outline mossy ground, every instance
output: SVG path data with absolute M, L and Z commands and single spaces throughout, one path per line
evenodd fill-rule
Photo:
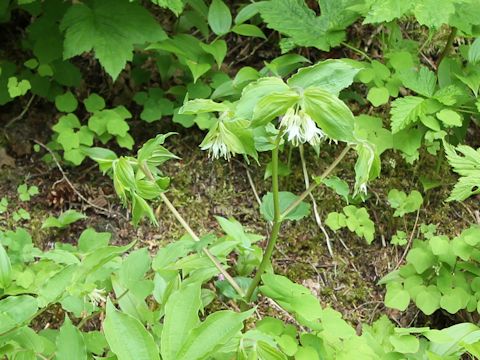
M 414 228 L 415 214 L 407 214 L 404 219 L 394 218 L 387 201 L 387 192 L 393 187 L 408 192 L 414 189 L 422 190 L 419 175 L 441 179 L 442 185 L 424 194 L 425 202 L 419 214 L 418 223 L 434 223 L 442 234 L 455 235 L 475 220 L 474 199 L 462 203 L 444 202 L 455 179 L 445 161 L 437 172 L 437 158 L 424 153 L 414 166 L 406 164 L 397 153 L 386 153 L 382 161 L 382 176 L 369 185 L 369 197 L 365 204 L 376 227 L 375 241 L 370 245 L 349 231 L 332 232 L 328 229 L 333 245 L 334 257 L 329 257 L 323 234 L 311 216 L 301 221 L 284 223 L 274 260 L 275 271 L 310 288 L 324 305 L 329 305 L 342 312 L 345 318 L 356 324 L 372 321 L 385 312 L 401 325 L 426 323 L 414 307 L 404 314 L 386 309 L 383 304 L 384 289 L 375 283 L 395 267 L 401 258 L 404 248 L 390 245 L 389 240 L 398 229 L 409 233 L 418 231 L 418 226 Z M 54 164 L 48 165 L 40 160 L 43 153 L 33 153 L 16 157 L 16 167 L 2 169 L 0 177 L 0 193 L 10 199 L 9 211 L 0 220 L 0 227 L 8 230 L 22 225 L 30 230 L 37 245 L 47 249 L 57 242 L 75 242 L 79 232 L 88 226 L 111 232 L 115 243 L 126 243 L 138 238 L 139 246 L 147 246 L 153 253 L 160 246 L 180 238 L 184 232 L 164 206 L 158 206 L 159 228 L 145 224 L 133 229 L 128 220 L 128 212 L 120 206 L 108 178 L 104 176 L 89 162 L 77 168 L 64 168 L 75 188 L 93 202 L 101 199 L 104 207 L 110 209 L 108 216 L 97 212 L 78 199 L 64 182 Z M 183 159 L 167 163 L 163 171 L 172 178 L 172 185 L 168 195 L 179 210 L 199 234 L 220 231 L 214 216 L 234 217 L 252 232 L 267 234 L 268 227 L 259 214 L 257 201 L 247 175 L 247 167 L 260 197 L 268 191 L 271 182 L 263 179 L 265 165 L 269 161 L 266 154 L 260 158 L 261 165 L 253 164 L 247 166 L 240 161 L 212 161 L 197 147 L 202 135 L 199 131 L 178 128 L 180 135 L 169 138 L 166 146 Z M 66 208 L 73 208 L 89 214 L 88 219 L 78 222 L 65 230 L 41 230 L 41 222 L 51 215 L 57 215 Z M 341 149 L 333 145 L 323 148 L 319 156 L 307 148 L 306 158 L 310 175 L 320 174 Z M 320 187 L 314 193 L 321 217 L 325 218 L 329 211 L 340 211 L 346 203 L 329 188 Z M 291 159 L 292 175 L 281 179 L 281 189 L 297 193 L 304 191 L 304 181 L 298 152 L 294 152 Z M 41 193 L 28 203 L 19 203 L 16 192 L 17 185 L 26 181 L 30 185 L 37 185 Z M 353 165 L 355 160 L 352 152 L 334 173 L 352 184 L 354 176 Z M 21 206 L 30 212 L 32 220 L 16 223 L 11 218 L 11 212 Z M 67 199 L 62 208 L 52 206 L 52 191 L 61 185 L 64 192 L 60 195 Z M 266 313 L 279 311 L 267 305 L 261 309 Z M 12 146 L 6 141 L 5 145 L 11 153 Z

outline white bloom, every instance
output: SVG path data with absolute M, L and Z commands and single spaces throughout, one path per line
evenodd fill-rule
M 230 160 L 231 157 L 237 153 L 234 143 L 236 138 L 234 136 L 225 126 L 222 121 L 219 121 L 216 126 L 212 127 L 208 134 L 200 145 L 202 150 L 208 150 L 209 155 L 214 159 L 222 157 L 227 160 Z
M 298 111 L 292 107 L 290 107 L 282 118 L 280 126 L 284 128 L 286 132 L 288 140 L 295 146 L 302 144 L 307 142 L 314 146 L 319 145 L 325 136 L 322 130 L 319 129 L 313 119 L 306 113 L 302 110 Z
M 105 289 L 99 289 L 95 288 L 87 295 L 93 305 L 97 306 L 101 303 L 103 302 L 104 304 L 107 300 L 105 295 Z
M 366 196 L 367 194 L 367 187 L 366 183 L 361 183 L 363 184 L 360 184 L 359 188 L 360 192 L 363 192 Z

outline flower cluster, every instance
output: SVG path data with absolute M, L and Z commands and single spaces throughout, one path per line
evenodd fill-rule
M 279 126 L 284 129 L 288 137 L 288 140 L 295 146 L 306 143 L 316 146 L 319 145 L 326 136 L 322 130 L 317 127 L 314 121 L 303 109 L 299 109 L 295 107 L 290 107 L 282 118 Z
M 202 150 L 208 150 L 209 156 L 215 159 L 222 157 L 227 160 L 230 160 L 231 156 L 237 154 L 239 150 L 235 147 L 236 143 L 236 137 L 225 125 L 222 118 L 220 118 L 217 124 L 213 127 L 211 129 L 203 141 L 200 145 Z

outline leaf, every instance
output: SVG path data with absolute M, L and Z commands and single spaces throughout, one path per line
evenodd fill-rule
M 73 223 L 79 220 L 87 218 L 85 215 L 74 210 L 68 210 L 63 213 L 57 218 L 51 216 L 44 221 L 41 228 L 53 228 L 51 227 L 60 228 L 64 228 Z
M 326 135 L 333 140 L 348 142 L 356 142 L 353 132 L 354 128 L 354 116 L 346 104 L 334 95 L 320 88 L 312 87 L 304 90 L 304 107 L 306 113 L 308 113 Z
M 185 1 L 183 0 L 150 0 L 154 3 L 162 7 L 167 8 L 173 12 L 177 16 L 179 16 L 182 12 L 185 5 Z
M 401 284 L 394 282 L 387 284 L 386 288 L 387 290 L 385 298 L 385 306 L 403 311 L 407 308 L 410 301 L 410 297 L 408 292 L 403 288 Z
M 431 285 L 417 293 L 415 299 L 415 303 L 418 308 L 426 315 L 430 315 L 440 308 L 440 304 L 441 294 L 437 287 L 433 285 Z
M 375 0 L 371 6 L 366 17 L 365 18 L 363 24 L 389 22 L 395 19 L 401 18 L 405 13 L 411 9 L 414 3 L 412 0 Z
M 81 332 L 77 327 L 73 326 L 71 321 L 67 315 L 65 315 L 65 319 L 63 324 L 60 328 L 60 330 L 56 339 L 56 347 L 57 345 L 56 358 L 59 360 L 80 360 L 87 359 L 87 354 L 85 342 Z
M 419 71 L 412 69 L 404 70 L 399 72 L 398 74 L 405 87 L 409 88 L 417 93 L 426 97 L 432 97 L 435 91 L 437 80 L 435 73 L 424 66 L 421 66 Z
M 422 274 L 423 273 L 430 268 L 435 264 L 435 258 L 431 251 L 428 249 L 420 247 L 417 247 L 410 250 L 406 258 L 408 263 L 412 264 L 418 274 Z
M 426 25 L 427 27 L 437 29 L 444 24 L 448 24 L 450 16 L 454 14 L 455 11 L 454 2 L 450 0 L 423 0 L 415 3 L 416 5 L 413 11 L 416 18 L 418 22 L 422 25 Z
M 461 127 L 463 118 L 462 117 L 459 113 L 453 110 L 448 109 L 444 109 L 442 110 L 436 114 L 437 118 L 442 121 L 445 127 Z
M 260 211 L 261 213 L 267 221 L 273 221 L 274 215 L 273 194 L 269 191 L 262 199 L 262 203 L 260 207 Z M 299 220 L 303 218 L 309 214 L 310 210 L 310 205 L 302 201 L 299 205 L 290 212 L 285 218 L 287 220 Z M 281 214 L 288 208 L 291 203 L 297 199 L 296 195 L 290 192 L 284 192 L 280 191 L 279 194 L 279 204 Z
M 60 95 L 56 96 L 55 101 L 55 105 L 58 111 L 69 113 L 75 111 L 78 105 L 78 102 L 74 96 L 70 91 L 68 91 L 62 95 Z
M 287 38 L 281 41 L 282 52 L 287 52 L 296 46 L 314 47 L 327 52 L 331 47 L 339 45 L 346 38 L 345 28 L 351 24 L 356 20 L 357 16 L 354 12 L 348 10 L 348 6 L 354 2 L 350 0 L 321 0 L 319 3 L 321 10 L 321 16 L 316 16 L 315 12 L 308 7 L 303 0 L 271 0 L 259 3 L 258 8 L 262 17 L 269 28 L 273 29 L 287 36 Z
M 129 360 L 133 359 L 140 360 L 160 360 L 159 351 L 152 336 L 143 326 L 140 321 L 131 316 L 116 310 L 113 304 L 108 299 L 107 304 L 106 317 L 103 323 L 103 330 L 107 341 L 112 352 L 117 356 L 119 360 Z
M 145 8 L 137 3 L 124 0 L 93 0 L 90 7 L 83 3 L 75 4 L 68 9 L 60 25 L 61 31 L 65 32 L 64 55 L 65 59 L 93 50 L 96 56 L 106 71 L 115 80 L 128 61 L 132 61 L 134 45 L 163 40 L 167 37 L 160 26 Z
M 480 193 L 480 149 L 475 150 L 471 147 L 464 145 L 457 146 L 456 148 L 444 141 L 444 146 L 448 161 L 453 168 L 453 171 L 457 173 L 461 176 L 459 180 L 455 185 L 447 201 L 462 201 L 471 196 Z
M 417 337 L 413 335 L 393 335 L 389 337 L 390 342 L 393 346 L 395 351 L 403 354 L 416 353 L 419 349 L 420 343 Z
M 16 97 L 25 95 L 31 88 L 31 85 L 29 81 L 25 79 L 18 81 L 17 77 L 10 77 L 7 84 L 8 92 L 11 98 L 15 98 Z
M 255 105 L 252 122 L 252 127 L 255 127 L 265 125 L 269 122 L 276 117 L 280 116 L 285 114 L 289 108 L 293 107 L 300 99 L 300 95 L 296 91 L 288 90 L 289 91 L 274 93 L 270 94 L 264 97 Z
M 27 324 L 36 313 L 38 308 L 37 300 L 30 296 L 22 295 L 20 296 L 10 296 L 1 300 L 0 301 L 0 333 L 4 333 L 26 322 Z
M 201 305 L 201 289 L 199 283 L 193 283 L 178 290 L 171 294 L 165 306 L 165 315 L 161 338 L 161 354 L 163 360 L 173 360 L 177 359 L 178 353 L 186 341 L 192 331 L 200 322 L 198 315 Z
M 87 111 L 93 113 L 93 112 L 103 110 L 105 107 L 105 100 L 99 95 L 95 93 L 91 93 L 83 102 L 85 107 Z
M 262 30 L 258 27 L 254 25 L 250 24 L 238 24 L 240 25 L 235 25 L 232 29 L 233 32 L 240 35 L 245 36 L 254 37 L 258 37 L 263 39 L 267 39 L 265 35 Z
M 9 257 L 5 249 L 1 243 L 0 245 L 0 289 L 4 289 L 10 286 L 12 278 L 12 271 L 11 262 Z
M 312 66 L 299 69 L 297 73 L 293 75 L 288 79 L 287 84 L 291 87 L 300 87 L 304 89 L 311 87 L 316 87 L 321 88 L 329 92 L 337 95 L 342 90 L 348 87 L 352 84 L 354 78 L 361 69 L 359 66 L 353 66 L 357 63 L 340 59 L 341 60 L 328 60 L 320 62 Z
M 420 97 L 412 96 L 405 96 L 407 97 L 399 98 L 392 102 L 392 107 L 390 112 L 391 118 L 391 123 L 392 131 L 394 134 L 404 129 L 417 120 L 424 112 L 424 103 L 425 99 Z
M 377 107 L 383 105 L 387 103 L 389 99 L 389 92 L 387 88 L 383 87 L 374 87 L 369 90 L 367 97 L 367 99 L 371 102 L 373 106 Z
M 445 310 L 451 314 L 456 314 L 460 310 L 465 308 L 470 298 L 470 296 L 463 288 L 458 287 L 448 290 L 441 298 L 440 301 L 440 307 Z
M 218 68 L 220 68 L 225 57 L 227 53 L 227 45 L 225 41 L 223 40 L 217 40 L 209 44 L 207 44 L 201 43 L 200 45 L 203 50 L 213 56 L 217 64 Z
M 229 32 L 232 22 L 232 18 L 229 7 L 221 0 L 212 0 L 208 13 L 208 22 L 210 27 L 215 34 L 219 35 L 223 35 Z
M 212 100 L 208 99 L 196 99 L 186 102 L 180 109 L 178 114 L 198 114 L 214 112 L 221 112 L 229 110 L 229 106 L 223 103 L 217 103 Z
M 475 64 L 480 61 L 480 37 L 477 37 L 474 41 L 470 46 L 468 53 L 468 60 L 470 63 Z
M 233 338 L 243 327 L 243 321 L 251 315 L 254 309 L 241 313 L 237 313 L 228 310 L 218 311 L 208 316 L 204 322 L 192 330 L 185 343 L 175 359 L 176 360 L 183 360 L 200 359 L 205 358 L 209 355 L 213 355 L 216 351 Z

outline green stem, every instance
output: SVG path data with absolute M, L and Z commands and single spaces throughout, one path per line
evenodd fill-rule
M 453 27 L 452 27 L 446 44 L 441 54 L 440 55 L 438 62 L 439 65 L 445 57 L 450 53 L 453 43 L 454 40 L 457 33 L 457 28 Z
M 295 201 L 293 201 L 281 215 L 282 220 L 302 202 L 317 186 L 321 184 L 321 181 L 330 175 L 330 174 L 341 161 L 352 147 L 352 146 L 348 145 L 339 155 L 332 163 L 320 176 L 315 182 L 311 183 L 309 187 L 300 195 L 299 195 Z
M 274 149 L 272 151 L 272 188 L 274 212 L 273 223 L 271 233 L 265 250 L 262 259 L 255 276 L 250 284 L 250 285 L 245 296 L 246 303 L 250 302 L 254 292 L 261 280 L 261 277 L 267 268 L 271 261 L 271 258 L 277 241 L 281 226 L 282 221 L 281 214 L 279 195 L 278 159 L 279 151 L 279 147 L 283 132 L 281 131 L 277 136 Z
M 372 61 L 372 58 L 367 54 L 363 51 L 351 45 L 346 42 L 342 42 L 341 44 L 346 47 L 357 53 L 361 55 L 366 59 L 369 61 Z
M 187 222 L 181 215 L 170 201 L 167 196 L 163 193 L 161 193 L 160 196 L 162 200 L 173 215 L 180 224 L 192 238 L 195 241 L 199 243 L 200 239 Z M 219 271 L 236 291 L 242 298 L 245 294 L 241 287 L 238 284 L 223 267 L 219 260 L 206 248 L 201 249 L 204 253 L 211 261 Z M 142 170 L 149 180 L 155 182 L 155 178 L 146 164 L 142 163 L 140 166 Z

